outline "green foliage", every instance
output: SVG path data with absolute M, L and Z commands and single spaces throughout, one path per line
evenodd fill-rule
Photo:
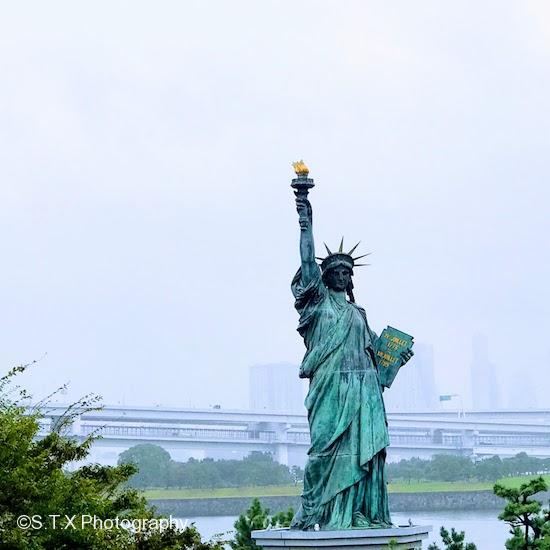
M 270 524 L 273 527 L 289 527 L 295 514 L 295 510 L 290 506 L 286 512 L 282 511 L 275 514 L 271 517 Z
M 254 499 L 250 507 L 245 514 L 241 514 L 234 525 L 236 533 L 234 539 L 230 544 L 234 550 L 244 550 L 261 548 L 251 539 L 251 531 L 265 529 L 269 524 L 269 510 L 262 507 L 259 499 Z
M 538 501 L 530 498 L 537 493 L 548 490 L 548 486 L 543 478 L 539 477 L 522 484 L 519 489 L 505 487 L 500 484 L 495 484 L 494 489 L 495 494 L 507 500 L 504 511 L 498 517 L 509 524 L 512 537 L 506 541 L 506 549 L 511 550 L 550 550 L 550 510 L 542 508 L 542 504 Z
M 477 478 L 481 481 L 489 481 L 493 482 L 506 475 L 505 472 L 508 468 L 506 467 L 508 463 L 504 464 L 502 460 L 498 456 L 494 456 L 477 462 L 475 466 L 475 473 Z
M 467 457 L 452 455 L 435 455 L 431 461 L 427 479 L 441 481 L 455 481 L 471 479 L 474 474 L 474 466 L 472 461 Z
M 464 531 L 458 532 L 453 528 L 451 528 L 451 532 L 447 531 L 443 526 L 440 530 L 440 534 L 443 543 L 446 550 L 478 550 L 474 543 L 464 543 L 465 535 Z M 428 548 L 428 550 L 440 550 L 440 547 L 435 544 L 431 544 Z
M 165 486 L 168 482 L 170 477 L 171 459 L 170 454 L 161 447 L 157 445 L 149 444 L 139 444 L 121 453 L 118 460 L 119 465 L 128 463 L 135 464 L 138 470 L 131 479 L 133 487 Z
M 530 457 L 525 453 L 520 453 L 513 457 L 501 459 L 497 456 L 491 457 L 474 463 L 467 457 L 452 455 L 436 455 L 430 460 L 425 460 L 414 458 L 396 463 L 390 463 L 386 466 L 388 478 L 391 482 L 398 481 L 405 481 L 409 482 L 422 480 L 431 481 L 447 481 L 451 482 L 462 481 L 494 481 L 506 477 L 545 473 L 550 472 L 550 459 L 541 459 Z
M 134 489 L 125 486 L 126 481 L 137 471 L 133 464 L 122 464 L 116 467 L 94 465 L 84 466 L 70 473 L 65 472 L 71 463 L 85 459 L 93 439 L 89 438 L 81 443 L 64 435 L 65 430 L 79 414 L 97 408 L 97 398 L 88 396 L 71 405 L 55 423 L 53 431 L 40 439 L 40 423 L 44 420 L 38 408 L 31 412 L 23 403 L 27 396 L 25 392 L 12 384 L 14 376 L 27 368 L 23 366 L 13 369 L 0 380 L 0 548 L 8 550 L 58 550 L 62 549 L 99 550 L 158 550 L 169 549 L 220 550 L 224 547 L 220 542 L 202 543 L 199 534 L 193 526 L 180 531 L 174 528 L 160 529 L 154 524 L 155 514 L 147 505 L 144 497 Z M 123 527 L 95 528 L 91 521 L 87 523 L 88 517 L 100 522 L 109 521 L 151 520 L 140 533 Z M 35 517 L 34 528 L 21 528 L 17 521 L 20 516 Z M 56 527 L 51 517 L 56 515 Z
M 475 477 L 474 464 L 469 458 L 455 455 L 445 455 L 436 455 L 430 460 L 424 460 L 417 458 L 413 458 L 409 460 L 402 460 L 395 464 L 387 464 L 387 470 L 388 476 L 391 481 L 399 479 L 410 481 L 415 480 L 442 481 L 458 481 L 469 480 Z
M 234 525 L 236 533 L 234 540 L 229 543 L 233 550 L 241 550 L 260 549 L 261 547 L 255 544 L 251 537 L 251 532 L 255 530 L 260 530 L 268 528 L 269 526 L 276 527 L 288 527 L 294 515 L 294 511 L 291 507 L 285 512 L 280 512 L 272 516 L 269 515 L 269 509 L 263 507 L 258 499 L 254 499 L 250 507 L 244 514 L 240 515 Z
M 291 467 L 291 473 L 293 480 L 294 484 L 299 484 L 303 483 L 304 473 L 303 469 L 295 465 Z
M 269 453 L 254 452 L 242 460 L 215 460 L 210 458 L 199 460 L 191 458 L 185 463 L 171 460 L 169 454 L 159 446 L 148 444 L 135 446 L 122 453 L 119 458 L 119 464 L 132 462 L 138 465 L 139 473 L 133 476 L 130 481 L 131 486 L 142 488 L 169 488 L 210 489 L 230 487 L 281 486 L 301 483 L 303 479 L 303 470 L 295 466 L 291 468 L 277 463 Z M 493 457 L 473 463 L 468 457 L 453 455 L 436 455 L 430 460 L 415 458 L 385 465 L 388 478 L 391 482 L 406 482 L 410 484 L 418 481 L 451 482 L 466 481 L 493 482 L 504 477 L 519 475 L 544 473 L 550 471 L 550 460 L 530 457 L 523 452 L 513 457 L 502 460 L 498 457 Z
M 209 488 L 278 485 L 282 486 L 296 483 L 303 478 L 303 471 L 295 466 L 291 469 L 284 465 L 277 463 L 269 453 L 253 452 L 242 460 L 214 460 L 210 458 L 199 460 L 192 458 L 184 463 L 171 460 L 169 454 L 157 445 L 146 444 L 135 446 L 122 453 L 119 458 L 118 464 L 130 462 L 137 464 L 140 472 L 130 479 L 131 486 L 142 488 L 151 487 L 172 487 L 198 489 L 203 488 Z

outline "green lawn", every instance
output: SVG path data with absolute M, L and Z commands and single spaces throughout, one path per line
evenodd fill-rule
M 244 497 L 248 498 L 274 496 L 292 496 L 301 494 L 301 485 L 296 486 L 274 486 L 208 489 L 154 489 L 145 491 L 146 499 L 190 499 Z M 389 485 L 389 492 L 400 493 L 434 492 L 447 491 L 469 491 L 492 490 L 493 482 L 412 482 L 410 483 L 393 483 Z M 535 476 L 507 478 L 499 481 L 508 487 L 518 487 L 522 483 Z M 543 476 L 550 486 L 550 475 Z
M 229 488 L 201 489 L 153 489 L 144 491 L 147 499 L 189 499 L 212 498 L 247 497 L 251 498 L 255 497 L 276 496 L 289 496 L 301 494 L 302 485 L 295 486 L 268 486 Z

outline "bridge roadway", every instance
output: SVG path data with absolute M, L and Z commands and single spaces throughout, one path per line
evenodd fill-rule
M 282 463 L 304 466 L 309 440 L 307 415 L 260 411 L 211 409 L 106 406 L 100 411 L 83 413 L 72 427 L 72 435 L 84 439 L 93 432 L 103 436 L 92 445 L 92 457 L 99 462 L 114 463 L 119 453 L 135 444 L 147 442 L 158 444 L 168 450 L 175 459 L 184 460 L 190 457 L 241 458 L 253 451 L 269 451 Z M 503 457 L 525 452 L 532 456 L 550 457 L 550 410 L 531 410 L 527 411 L 473 411 L 460 418 L 455 413 L 436 411 L 413 413 L 388 413 L 391 445 L 389 451 L 389 461 L 416 456 L 426 458 L 438 453 L 449 453 L 480 457 L 498 455 Z M 47 433 L 51 424 L 62 414 L 66 406 L 50 406 L 44 409 L 45 421 L 43 433 Z

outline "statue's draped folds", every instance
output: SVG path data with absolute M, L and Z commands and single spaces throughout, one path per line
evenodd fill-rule
M 300 318 L 298 330 L 303 337 L 307 350 L 300 369 L 300 376 L 310 378 L 310 387 L 305 403 L 308 413 L 311 441 L 304 479 L 304 489 L 301 506 L 292 523 L 292 528 L 309 529 L 318 524 L 324 529 L 346 529 L 354 527 L 385 527 L 391 525 L 384 472 L 385 448 L 390 444 L 382 395 L 377 368 L 374 361 L 374 346 L 377 336 L 369 327 L 364 309 L 346 300 L 345 293 L 326 289 L 318 267 L 308 285 L 304 285 L 300 269 L 292 281 L 292 288 Z

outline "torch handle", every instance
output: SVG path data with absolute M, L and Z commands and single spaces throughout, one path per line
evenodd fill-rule
M 299 223 L 302 228 L 306 228 L 311 223 L 312 219 L 311 210 L 310 206 L 306 209 L 300 211 L 299 216 Z M 294 193 L 296 198 L 307 199 L 309 193 L 309 189 L 305 188 L 297 188 L 299 189 L 294 189 Z
M 307 177 L 307 173 L 302 173 L 304 174 L 297 173 L 298 177 L 292 180 L 291 186 L 294 190 L 296 198 L 305 199 L 307 200 L 309 189 L 314 188 L 314 183 L 313 179 Z M 308 202 L 308 209 L 300 209 L 299 214 L 299 219 L 301 228 L 304 229 L 311 226 L 312 220 L 312 214 L 311 207 Z

